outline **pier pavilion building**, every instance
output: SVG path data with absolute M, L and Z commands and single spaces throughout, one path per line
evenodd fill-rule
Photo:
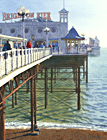
M 65 51 L 67 53 L 73 53 L 76 52 L 74 53 L 78 52 L 76 53 L 80 52 L 80 46 L 81 40 L 85 40 L 85 38 L 80 36 L 74 27 L 72 27 L 69 32 L 66 36 L 61 38 L 63 40 L 66 42 L 66 46 Z
M 68 30 L 68 13 L 69 13 L 64 7 L 63 9 L 59 11 L 59 17 L 60 15 L 59 21 L 52 21 L 51 18 L 48 18 L 48 14 L 46 18 L 46 12 L 44 12 L 45 16 L 44 16 L 45 18 L 43 18 L 43 13 L 39 14 L 37 12 L 37 18 L 28 19 L 30 18 L 25 19 L 24 24 L 25 22 L 25 38 L 28 39 L 32 39 L 32 41 L 33 47 L 36 42 L 38 42 L 40 45 L 41 42 L 45 42 L 46 40 L 46 32 L 45 34 L 44 30 L 46 27 L 46 26 L 51 29 L 50 30 L 48 34 L 48 44 L 52 44 L 55 43 L 57 49 L 57 46 L 61 47 L 61 51 L 65 51 L 66 45 L 66 43 L 62 40 L 60 39 L 63 37 L 67 34 Z M 0 34 L 12 36 L 17 37 L 23 37 L 23 28 L 22 21 L 20 20 L 18 21 L 12 22 L 4 22 L 0 23 Z M 11 17 L 9 17 L 8 20 L 13 18 Z M 9 15 L 12 16 L 12 14 Z M 6 15 L 5 16 L 6 18 Z

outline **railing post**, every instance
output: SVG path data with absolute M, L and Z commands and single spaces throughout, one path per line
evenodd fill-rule
M 25 59 L 25 66 L 27 63 L 27 59 L 26 61 L 27 55 L 27 50 L 26 47 L 24 51 Z
M 11 49 L 11 71 L 13 71 L 13 51 Z
M 8 53 L 6 53 L 6 49 L 4 54 L 5 64 L 5 75 L 7 75 L 7 57 Z
M 33 63 L 34 61 L 34 47 L 33 49 Z
M 28 47 L 28 65 L 30 62 L 29 61 L 30 57 L 29 54 L 30 56 L 29 49 Z
M 16 70 L 18 67 L 18 48 L 16 48 Z
M 32 63 L 32 48 L 30 48 L 30 63 Z

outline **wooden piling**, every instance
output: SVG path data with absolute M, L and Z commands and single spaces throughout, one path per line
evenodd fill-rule
M 83 78 L 85 78 L 85 58 L 83 61 Z
M 77 79 L 78 81 L 77 76 L 77 67 L 75 71 L 76 73 L 76 94 L 77 92 L 77 87 L 78 89 L 77 84 Z
M 15 93 L 15 105 L 17 105 L 17 90 Z
M 33 118 L 33 78 L 31 78 L 31 132 L 35 132 L 34 131 Z
M 29 81 L 27 81 L 26 85 L 27 89 L 27 94 L 29 91 Z
M 37 104 L 36 101 L 37 103 L 36 98 L 36 77 L 34 80 L 34 111 L 35 109 L 34 114 L 34 124 L 37 124 L 36 113 L 37 108 Z
M 51 67 L 51 94 L 53 91 L 53 67 Z
M 88 55 L 86 58 L 86 83 L 88 83 Z
M 48 88 L 47 83 L 47 68 L 45 68 L 45 108 L 47 108 L 47 86 Z
M 54 70 L 55 72 L 55 78 L 54 83 L 56 83 L 56 66 Z
M 0 140 L 5 140 L 5 102 L 4 102 L 0 105 L 0 108 L 3 108 L 1 109 L 0 110 Z M 6 85 L 2 86 L 0 93 L 0 102 L 2 102 L 4 98 L 5 90 L 5 86 Z
M 78 110 L 80 110 L 80 65 L 78 68 Z
M 14 94 L 12 94 L 12 108 L 14 108 Z M 13 90 L 13 81 L 11 79 L 11 93 Z

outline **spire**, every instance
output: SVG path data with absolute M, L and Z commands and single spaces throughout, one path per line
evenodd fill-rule
M 65 1 L 63 0 L 63 8 L 65 8 Z

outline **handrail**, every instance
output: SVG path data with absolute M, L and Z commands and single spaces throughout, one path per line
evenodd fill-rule
M 30 48 L 28 49 L 16 49 L 5 51 L 0 52 L 0 78 L 1 78 L 5 75 L 9 74 L 11 71 L 15 71 L 14 70 L 27 65 L 38 60 L 40 60 L 40 59 L 45 57 L 51 54 L 52 53 L 50 48 Z

